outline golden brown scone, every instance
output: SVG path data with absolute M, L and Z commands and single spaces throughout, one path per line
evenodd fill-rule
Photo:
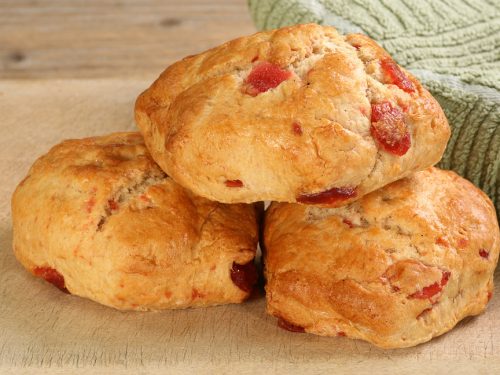
M 399 67 L 384 50 L 368 37 L 360 35 L 341 36 L 333 27 L 306 24 L 260 33 L 237 39 L 195 56 L 188 57 L 167 68 L 148 90 L 140 95 L 136 103 L 136 121 L 155 160 L 179 184 L 206 198 L 227 203 L 269 200 L 333 206 L 343 205 L 389 183 L 435 164 L 440 160 L 450 134 L 448 123 L 439 105 L 415 78 Z
M 494 208 L 487 196 L 469 182 L 452 172 L 431 168 L 391 184 L 347 206 L 329 209 L 293 204 L 273 203 L 266 214 L 264 233 L 267 307 L 269 313 L 281 319 L 279 323 L 283 328 L 328 336 L 337 335 L 366 340 L 380 347 L 389 348 L 409 347 L 426 341 L 449 330 L 464 317 L 481 313 L 491 297 L 493 289 L 493 273 L 499 257 L 500 235 Z
M 257 279 L 253 262 L 258 237 L 256 205 L 224 205 L 195 196 L 178 185 L 161 170 L 151 158 L 139 133 L 115 133 L 108 136 L 65 141 L 51 149 L 49 153 L 37 160 L 12 197 L 13 241 L 15 255 L 27 270 L 72 293 L 118 309 L 151 310 L 206 306 L 244 301 Z

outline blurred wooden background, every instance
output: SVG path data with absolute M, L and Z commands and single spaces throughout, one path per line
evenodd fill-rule
M 0 0 L 0 78 L 87 78 L 110 77 L 142 77 L 153 78 L 170 63 L 187 55 L 197 53 L 238 36 L 255 32 L 255 28 L 251 21 L 245 0 L 41 0 Z

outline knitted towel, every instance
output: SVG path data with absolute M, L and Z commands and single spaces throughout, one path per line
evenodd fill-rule
M 500 211 L 500 1 L 496 0 L 248 0 L 249 6 L 257 28 L 265 30 L 300 23 L 314 22 L 334 26 L 343 33 L 365 33 L 377 41 L 393 56 L 396 61 L 417 76 L 439 102 L 443 108 L 452 128 L 452 135 L 443 158 L 439 164 L 441 168 L 454 170 L 474 183 L 485 191 L 495 203 L 498 215 Z

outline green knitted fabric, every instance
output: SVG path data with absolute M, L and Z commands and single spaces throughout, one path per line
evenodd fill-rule
M 454 170 L 480 187 L 490 196 L 500 214 L 500 1 L 496 0 L 248 0 L 249 6 L 257 27 L 262 30 L 277 28 L 287 25 L 311 22 L 332 25 L 344 33 L 362 32 L 368 35 L 381 44 L 393 56 L 396 61 L 416 75 L 440 103 L 444 110 L 452 128 L 452 135 L 443 159 L 439 164 L 441 168 Z

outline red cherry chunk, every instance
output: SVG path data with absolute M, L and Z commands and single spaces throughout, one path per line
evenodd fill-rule
M 284 81 L 290 78 L 292 74 L 290 71 L 282 69 L 278 66 L 269 62 L 261 62 L 255 66 L 248 76 L 245 82 L 248 86 L 245 91 L 248 94 L 254 96 L 267 91 L 278 86 Z
M 279 327 L 285 330 L 292 332 L 300 333 L 304 333 L 305 331 L 305 329 L 303 327 L 295 325 L 282 318 L 279 318 L 277 324 Z
M 413 83 L 395 62 L 391 58 L 387 58 L 381 61 L 381 67 L 385 74 L 389 82 L 397 86 L 406 92 L 411 93 L 415 92 L 415 87 Z
M 479 251 L 479 255 L 483 258 L 488 259 L 489 257 L 489 253 L 486 249 L 482 248 Z
M 404 115 L 400 108 L 394 106 L 389 102 L 382 102 L 380 103 L 372 104 L 371 127 L 371 133 L 384 150 L 398 156 L 403 156 L 407 152 L 411 145 L 411 139 L 404 119 Z
M 119 203 L 116 201 L 112 199 L 110 200 L 108 200 L 108 205 L 110 210 L 115 211 L 119 209 Z
M 298 135 L 302 135 L 303 133 L 303 132 L 302 128 L 300 124 L 296 122 L 295 121 L 292 125 L 293 132 Z
M 248 262 L 250 263 L 242 264 L 238 264 L 234 262 L 233 263 L 230 276 L 234 284 L 243 291 L 248 293 L 251 292 L 258 279 L 257 269 L 253 261 Z
M 425 299 L 430 298 L 435 295 L 439 293 L 442 289 L 442 288 L 439 283 L 438 284 L 437 282 L 425 287 L 420 291 L 416 292 L 411 295 L 410 294 L 410 298 L 421 299 Z
M 307 204 L 334 204 L 334 203 L 350 199 L 351 198 L 356 197 L 357 193 L 356 188 L 350 187 L 342 187 L 338 188 L 334 188 L 318 193 L 308 194 L 304 194 L 297 197 L 297 202 Z
M 343 223 L 347 225 L 349 228 L 353 228 L 354 226 L 354 225 L 351 220 L 344 218 L 343 221 Z
M 229 187 L 243 187 L 243 182 L 240 180 L 226 180 L 225 183 L 226 186 Z
M 44 279 L 55 286 L 59 289 L 64 292 L 69 293 L 65 286 L 64 278 L 56 269 L 49 267 L 36 267 L 32 270 L 35 276 L 40 277 Z
M 437 294 L 441 292 L 442 288 L 447 284 L 451 273 L 447 271 L 446 271 L 442 273 L 442 278 L 440 283 L 436 282 L 430 285 L 425 287 L 420 291 L 418 291 L 409 296 L 409 298 L 421 299 L 425 299 L 430 298 Z
M 444 271 L 442 275 L 441 286 L 444 287 L 448 282 L 451 275 L 451 272 L 447 271 Z

